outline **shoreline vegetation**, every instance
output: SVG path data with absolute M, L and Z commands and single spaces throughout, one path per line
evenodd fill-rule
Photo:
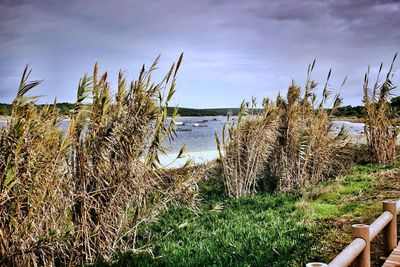
M 386 75 L 381 78 L 382 64 L 375 81 L 371 87 L 369 67 L 362 86 L 364 107 L 341 107 L 343 99 L 330 88 L 331 69 L 320 91 L 312 76 L 316 61 L 308 65 L 306 83 L 302 86 L 292 82 L 283 96 L 279 95 L 274 99 L 264 98 L 259 107 L 255 98 L 244 102 L 230 114 L 228 109 L 208 110 L 182 109 L 180 115 L 185 116 L 199 114 L 211 116 L 227 115 L 226 123 L 221 126 L 221 135 L 215 134 L 218 159 L 202 165 L 193 165 L 183 145 L 172 157 L 184 163 L 181 168 L 167 169 L 160 164 L 167 151 L 163 141 L 177 138 L 178 108 L 170 109 L 169 104 L 176 90 L 177 74 L 183 58 L 183 53 L 158 84 L 152 80 L 152 73 L 157 69 L 158 57 L 149 68 L 143 67 L 134 81 L 128 82 L 123 72 L 119 73 L 117 87 L 111 90 L 106 72 L 100 75 L 97 63 L 91 76 L 86 75 L 79 81 L 76 104 L 35 106 L 37 97 L 27 94 L 42 81 L 29 81 L 30 71 L 26 66 L 10 114 L 9 121 L 0 131 L 0 266 L 264 266 L 302 266 L 311 261 L 329 262 L 350 240 L 349 228 L 352 222 L 370 222 L 378 212 L 381 199 L 398 198 L 400 169 L 398 140 L 400 99 L 391 95 L 396 86 L 392 83 L 394 58 Z M 352 142 L 345 125 L 332 132 L 334 119 L 364 123 L 363 144 Z M 69 121 L 66 133 L 57 127 L 57 122 L 68 117 Z M 346 77 L 339 88 L 345 87 Z M 379 251 L 374 243 L 372 251 Z
M 348 116 L 334 116 L 336 117 L 332 117 L 332 121 L 343 121 L 357 123 L 363 123 L 363 121 L 362 117 Z M 12 117 L 11 115 L 0 115 L 0 121 L 9 121 L 13 118 Z M 193 115 L 180 115 L 180 118 L 191 117 L 196 117 Z M 226 114 L 224 115 L 204 115 L 206 117 L 207 116 L 226 116 Z M 69 118 L 68 116 L 64 116 L 63 119 L 68 120 Z M 196 115 L 196 116 L 200 117 L 204 116 L 202 115 Z
M 160 216 L 158 220 L 142 227 L 140 231 L 140 245 L 143 249 L 142 253 L 135 254 L 129 253 L 118 255 L 113 263 L 97 262 L 95 266 L 99 267 L 114 266 L 210 266 L 295 266 L 304 267 L 306 263 L 314 261 L 329 262 L 351 242 L 351 225 L 357 223 L 371 223 L 381 212 L 381 201 L 388 199 L 397 199 L 400 188 L 400 164 L 380 166 L 375 164 L 354 166 L 345 176 L 310 187 L 284 194 L 261 194 L 233 199 L 226 196 L 219 178 L 212 175 L 209 180 L 201 182 L 199 186 L 202 199 L 196 210 L 189 210 L 177 205 L 171 206 L 168 212 Z M 379 258 L 382 254 L 382 238 L 380 237 L 371 243 L 372 266 L 381 266 Z
M 203 108 L 199 109 L 195 108 L 191 108 L 179 107 L 179 115 L 184 117 L 207 116 L 225 116 L 229 113 L 233 116 L 237 116 L 241 108 Z M 338 107 L 333 115 L 335 120 L 344 120 L 352 122 L 359 122 L 362 118 L 365 111 L 363 106 L 355 106 L 347 105 L 349 106 Z M 59 110 L 60 114 L 65 116 L 69 116 L 75 105 L 74 103 L 69 103 L 64 102 L 60 103 L 55 104 Z M 0 119 L 4 120 L 11 117 L 12 104 L 4 103 L 0 103 Z M 399 111 L 400 113 L 400 97 L 393 97 L 390 102 L 390 106 L 395 110 L 395 113 Z M 174 107 L 167 107 L 167 113 L 170 117 L 174 112 Z M 37 104 L 36 106 L 40 108 L 47 106 L 53 107 L 54 104 Z M 253 111 L 260 111 L 260 109 L 256 109 Z

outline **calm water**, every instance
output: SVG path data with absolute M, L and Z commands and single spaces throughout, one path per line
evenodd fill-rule
M 218 155 L 216 150 L 215 133 L 216 131 L 220 136 L 223 125 L 226 120 L 226 116 L 220 116 L 212 117 L 206 116 L 204 117 L 182 117 L 178 120 L 177 131 L 177 135 L 171 143 L 167 142 L 164 144 L 168 149 L 168 155 L 160 155 L 160 161 L 162 166 L 173 168 L 182 166 L 185 164 L 186 160 L 190 158 L 194 164 L 199 164 L 216 159 Z M 355 143 L 365 142 L 365 139 L 362 134 L 364 130 L 364 124 L 360 123 L 354 123 L 343 121 L 334 121 L 332 127 L 332 132 L 337 133 L 343 124 L 347 128 Z M 176 159 L 179 151 L 182 145 L 186 145 L 188 154 L 187 152 L 182 159 Z M 70 121 L 65 120 L 60 122 L 60 128 L 66 130 Z M 6 122 L 0 120 L 0 127 L 6 124 Z
M 214 117 L 205 116 L 203 117 L 182 117 L 177 120 L 177 129 L 176 134 L 177 134 L 172 142 L 166 141 L 164 145 L 170 153 L 177 153 L 183 145 L 186 145 L 188 152 L 207 151 L 216 150 L 216 146 L 214 134 L 217 132 L 220 134 L 224 122 L 226 121 L 226 117 L 222 116 L 218 116 Z M 65 119 L 65 121 L 60 122 L 60 127 L 65 130 L 67 129 L 69 121 Z
M 188 152 L 195 152 L 216 151 L 215 134 L 216 131 L 220 136 L 223 124 L 226 120 L 226 116 L 218 116 L 214 117 L 208 116 L 203 117 L 182 117 L 178 120 L 177 131 L 177 135 L 172 143 L 166 142 L 165 145 L 170 153 L 177 153 L 182 145 L 186 145 Z M 334 121 L 332 129 L 333 132 L 338 132 L 343 123 L 348 129 L 350 134 L 355 135 L 361 135 L 364 130 L 364 124 L 360 123 L 354 123 L 342 121 Z M 69 120 L 60 121 L 60 128 L 66 129 L 68 126 Z M 0 121 L 0 127 L 6 123 L 4 121 Z

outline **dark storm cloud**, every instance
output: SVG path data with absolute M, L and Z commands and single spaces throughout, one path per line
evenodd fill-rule
M 178 82 L 178 90 L 174 101 L 182 106 L 206 107 L 227 106 L 237 106 L 243 98 L 268 96 L 274 97 L 278 91 L 283 92 L 293 78 L 300 83 L 304 82 L 305 72 L 308 63 L 317 57 L 317 67 L 313 77 L 322 82 L 329 68 L 333 68 L 332 87 L 336 86 L 348 74 L 348 84 L 342 92 L 346 103 L 360 104 L 362 77 L 369 63 L 375 71 L 381 61 L 389 63 L 395 52 L 400 50 L 400 2 L 387 0 L 339 1 L 288 0 L 260 1 L 221 0 L 197 1 L 171 0 L 142 1 L 124 0 L 115 1 L 83 0 L 60 1 L 52 0 L 30 0 L 8 1 L 0 0 L 0 102 L 12 101 L 20 74 L 25 64 L 30 62 L 33 69 L 33 78 L 42 78 L 46 81 L 37 92 L 46 95 L 43 101 L 51 101 L 54 96 L 60 101 L 73 101 L 77 82 L 82 74 L 89 72 L 96 61 L 114 77 L 120 67 L 128 69 L 131 78 L 135 75 L 143 63 L 150 63 L 158 54 L 162 54 L 160 72 L 165 72 L 169 64 L 178 57 L 180 52 L 185 52 L 185 58 Z

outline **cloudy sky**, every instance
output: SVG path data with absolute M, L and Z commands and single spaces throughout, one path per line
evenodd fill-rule
M 161 53 L 161 61 L 158 78 L 168 70 L 168 65 L 177 59 L 182 51 L 186 54 L 178 79 L 178 89 L 173 102 L 184 107 L 234 107 L 239 105 L 242 99 L 254 96 L 260 99 L 266 96 L 275 97 L 278 92 L 284 93 L 292 79 L 303 85 L 308 63 L 317 58 L 314 78 L 322 84 L 329 69 L 333 69 L 331 83 L 333 89 L 338 88 L 346 74 L 349 81 L 341 91 L 346 104 L 361 104 L 363 75 L 370 64 L 375 71 L 383 61 L 387 68 L 395 53 L 400 51 L 400 0 L 334 0 L 324 1 L 302 0 L 247 0 L 154 0 L 150 1 L 128 0 L 0 0 L 0 102 L 10 102 L 15 95 L 22 70 L 28 62 L 33 69 L 32 79 L 45 79 L 44 83 L 36 90 L 36 94 L 43 95 L 42 102 L 51 102 L 56 96 L 58 101 L 74 101 L 78 81 L 83 74 L 92 72 L 94 62 L 98 61 L 102 71 L 108 71 L 114 88 L 119 68 L 126 70 L 130 79 L 135 78 L 142 64 L 149 64 Z M 395 70 L 400 72 L 400 64 L 396 63 Z M 395 79 L 398 85 L 398 73 Z

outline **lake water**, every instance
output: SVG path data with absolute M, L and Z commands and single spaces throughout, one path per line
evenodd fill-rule
M 204 116 L 200 117 L 182 117 L 177 120 L 177 126 L 176 135 L 172 142 L 167 141 L 163 144 L 167 149 L 169 153 L 178 153 L 180 149 L 185 144 L 187 148 L 187 152 L 196 152 L 216 150 L 216 145 L 214 136 L 216 132 L 220 133 L 224 123 L 226 120 L 226 116 L 217 116 L 213 117 L 209 116 Z M 60 122 L 60 127 L 64 130 L 68 129 L 69 120 L 65 120 Z
M 177 120 L 177 135 L 172 143 L 168 142 L 164 144 L 168 150 L 168 155 L 160 157 L 162 165 L 172 167 L 182 166 L 189 157 L 196 164 L 216 159 L 218 155 L 216 148 L 215 135 L 215 131 L 221 136 L 221 130 L 226 119 L 225 116 L 203 116 L 201 117 L 182 117 Z M 364 123 L 355 123 L 343 121 L 334 121 L 332 127 L 332 131 L 336 133 L 340 130 L 342 124 L 347 128 L 352 137 L 354 142 L 364 142 L 363 135 L 364 127 Z M 173 161 L 176 157 L 179 150 L 182 145 L 186 145 L 188 153 L 185 158 Z M 60 127 L 64 129 L 68 127 L 69 120 L 60 121 Z M 0 121 L 0 127 L 6 123 L 5 121 Z

